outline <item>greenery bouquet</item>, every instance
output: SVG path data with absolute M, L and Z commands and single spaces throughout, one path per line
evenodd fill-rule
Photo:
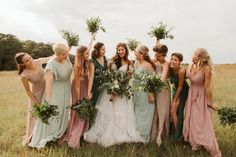
M 135 50 L 140 42 L 139 43 L 136 39 L 128 38 L 127 39 L 127 43 L 128 47 L 131 51 L 135 51 Z
M 49 104 L 47 101 L 43 101 L 45 102 L 41 104 L 34 104 L 33 107 L 33 116 L 42 120 L 42 122 L 48 124 L 48 122 L 49 118 L 54 117 L 58 115 L 59 115 L 58 108 L 58 106 Z
M 95 17 L 92 17 L 85 20 L 85 21 L 87 25 L 87 30 L 92 34 L 99 32 L 97 31 L 99 30 L 103 30 L 101 31 L 106 32 L 105 28 L 102 26 L 101 19 L 99 17 L 93 18 Z
M 218 114 L 220 118 L 220 121 L 222 125 L 232 125 L 236 124 L 236 107 L 221 107 L 223 108 L 219 109 Z
M 139 81 L 139 84 L 137 88 L 140 90 L 143 90 L 148 93 L 158 93 L 163 89 L 161 88 L 165 87 L 165 82 L 161 80 L 161 78 L 155 73 L 141 73 L 137 75 L 135 75 L 135 79 Z
M 60 32 L 64 40 L 65 39 L 66 40 L 69 47 L 76 46 L 78 46 L 79 41 L 80 37 L 79 39 L 79 34 L 74 33 L 67 30 L 60 30 Z
M 150 35 L 150 37 L 156 37 L 157 41 L 159 41 L 159 40 L 168 38 L 172 39 L 175 37 L 172 35 L 170 35 L 170 31 L 174 28 L 172 27 L 168 29 L 167 26 L 168 28 L 168 26 L 162 22 L 161 23 L 160 21 L 159 26 L 153 26 L 151 27 L 151 31 L 147 33 L 149 34 L 147 35 Z
M 92 105 L 92 101 L 88 99 L 84 98 L 82 99 L 77 103 L 76 103 L 69 107 L 71 109 L 76 111 L 79 117 L 85 120 L 87 120 L 91 122 L 94 120 L 94 116 L 96 115 L 96 111 L 95 106 Z

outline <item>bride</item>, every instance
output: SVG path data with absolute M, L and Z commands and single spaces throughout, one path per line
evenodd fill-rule
M 105 89 L 101 94 L 97 102 L 96 106 L 98 110 L 97 116 L 94 124 L 89 131 L 84 134 L 84 139 L 89 142 L 93 143 L 97 143 L 105 147 L 126 142 L 142 142 L 144 141 L 141 137 L 136 129 L 134 111 L 134 107 L 131 99 L 129 99 L 126 97 L 120 98 L 122 97 L 115 96 L 112 101 L 110 101 L 111 95 L 108 95 Z M 119 43 L 116 48 L 116 55 L 112 58 L 108 68 L 115 70 L 118 70 L 122 72 L 131 72 L 132 68 L 131 63 L 128 59 L 128 49 L 126 43 Z

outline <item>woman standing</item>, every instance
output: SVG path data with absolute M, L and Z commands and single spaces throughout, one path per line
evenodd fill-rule
M 170 82 L 174 84 L 173 94 L 174 96 L 172 101 L 171 110 L 172 121 L 170 133 L 174 141 L 178 141 L 182 139 L 183 121 L 184 111 L 185 105 L 188 95 L 189 86 L 186 80 L 186 72 L 184 68 L 180 66 L 183 59 L 183 57 L 181 53 L 174 53 L 171 55 L 170 66 Z
M 222 156 L 216 139 L 212 119 L 212 109 L 217 109 L 213 102 L 212 91 L 211 87 L 212 79 L 212 67 L 211 58 L 208 53 L 206 49 L 202 48 L 199 48 L 194 52 L 192 60 L 193 64 L 191 65 L 187 74 L 191 82 L 189 90 L 188 97 L 186 105 L 186 113 L 184 121 L 184 125 L 183 130 L 184 140 L 190 142 L 191 146 L 192 146 L 192 150 L 197 150 L 200 146 L 204 146 L 205 149 L 210 152 L 211 155 L 215 157 L 220 157 Z
M 68 48 L 63 44 L 57 44 L 53 46 L 53 50 L 55 53 L 56 57 L 48 62 L 46 68 L 46 79 L 45 96 L 45 100 L 49 102 L 49 104 L 58 105 L 59 116 L 54 119 L 49 119 L 49 124 L 44 124 L 41 120 L 37 120 L 33 131 L 33 135 L 31 143 L 29 143 L 29 147 L 43 148 L 47 142 L 56 140 L 60 138 L 64 133 L 67 127 L 68 121 L 68 115 L 69 113 L 67 107 L 70 102 L 70 77 L 72 70 L 72 66 L 68 58 Z
M 92 53 L 92 62 L 94 66 L 94 73 L 95 71 L 94 77 L 95 75 L 92 88 L 92 99 L 93 105 L 95 105 L 99 96 L 101 92 L 101 90 L 99 88 L 101 82 L 99 78 L 95 77 L 97 76 L 103 71 L 107 70 L 107 61 L 105 55 L 105 45 L 103 43 L 99 42 L 98 42 L 94 45 Z
M 96 105 L 98 109 L 97 117 L 96 118 L 95 123 L 89 131 L 85 133 L 84 137 L 86 141 L 93 143 L 98 143 L 105 147 L 126 142 L 143 142 L 137 130 L 136 129 L 134 112 L 132 100 L 127 98 L 128 97 L 113 96 L 112 102 L 110 101 L 111 95 L 108 95 L 106 90 L 104 90 L 99 98 Z M 119 71 L 123 73 L 130 73 L 132 70 L 131 63 L 128 59 L 128 49 L 126 43 L 119 43 L 116 48 L 116 55 L 111 60 L 109 68 L 111 70 L 115 70 Z
M 142 90 L 143 91 L 136 91 L 134 94 L 133 98 L 135 114 L 136 125 L 137 129 L 140 133 L 141 137 L 143 138 L 145 142 L 148 142 L 150 138 L 150 133 L 152 125 L 153 116 L 154 112 L 154 97 L 153 93 L 147 93 Z M 144 45 L 139 45 L 137 48 L 135 53 L 137 61 L 135 64 L 134 75 L 138 75 L 142 73 L 150 73 L 154 72 L 154 65 L 151 61 L 148 53 L 149 49 Z M 140 80 L 135 79 L 134 82 L 134 86 L 138 86 Z
M 85 98 L 86 99 L 91 99 L 92 95 L 91 92 L 94 75 L 94 68 L 93 64 L 89 61 L 89 52 L 92 46 L 93 41 L 95 37 L 96 36 L 92 36 L 92 38 L 88 48 L 85 46 L 80 46 L 77 50 L 74 67 L 74 78 L 72 82 L 72 104 L 74 104 Z M 64 141 L 68 142 L 68 146 L 71 148 L 77 148 L 77 150 L 80 146 L 80 140 L 81 136 L 84 132 L 88 130 L 89 125 L 88 121 L 85 120 L 80 118 L 77 112 L 73 110 L 71 110 L 70 116 L 70 120 L 68 126 L 65 136 L 63 137 L 63 141 Z
M 161 78 L 165 83 L 166 86 L 162 89 L 160 93 L 157 94 L 155 110 L 153 119 L 152 132 L 152 139 L 156 139 L 156 143 L 160 146 L 162 142 L 162 135 L 165 130 L 167 136 L 169 132 L 169 111 L 170 107 L 171 95 L 169 83 L 169 62 L 166 58 L 166 57 L 168 50 L 168 49 L 166 45 L 157 44 L 153 49 L 154 53 L 155 51 L 156 67 L 156 72 Z M 157 128 L 157 126 L 158 122 L 159 124 Z M 157 133 L 157 129 L 158 131 L 158 136 Z
M 23 145 L 27 144 L 31 141 L 33 129 L 35 121 L 34 117 L 32 117 L 31 112 L 32 112 L 33 104 L 37 103 L 40 104 L 41 102 L 45 87 L 45 80 L 44 69 L 42 68 L 42 64 L 49 62 L 47 61 L 53 57 L 34 59 L 27 53 L 22 52 L 16 54 L 15 59 L 18 69 L 18 74 L 24 86 L 26 92 L 30 99 L 28 104 L 27 105 L 28 111 L 27 109 L 26 133 L 24 137 L 23 138 Z

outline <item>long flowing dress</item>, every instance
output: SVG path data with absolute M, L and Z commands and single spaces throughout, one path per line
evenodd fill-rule
M 28 70 L 26 69 L 20 74 L 19 78 L 21 79 L 26 78 L 30 83 L 30 89 L 32 93 L 36 98 L 37 100 L 41 102 L 45 88 L 45 80 L 44 69 L 42 68 L 42 64 L 38 62 L 36 62 L 36 69 L 32 70 Z M 33 102 L 30 98 L 29 101 L 27 105 L 27 112 L 26 129 L 26 133 L 23 137 L 23 145 L 27 144 L 31 141 L 33 130 L 34 125 L 35 123 L 35 119 L 32 115 L 33 104 L 37 102 Z
M 106 90 L 103 90 L 97 102 L 96 106 L 98 110 L 94 125 L 93 125 L 89 131 L 84 134 L 84 139 L 89 142 L 93 143 L 97 143 L 105 147 L 126 142 L 141 142 L 143 141 L 140 136 L 137 130 L 136 129 L 134 111 L 132 100 L 126 97 L 120 98 L 122 97 L 115 97 L 112 102 L 110 99 L 111 95 L 108 95 Z M 127 68 L 127 65 L 122 65 L 119 70 L 123 72 L 125 72 Z
M 171 123 L 170 131 L 171 137 L 172 137 L 174 141 L 178 141 L 182 139 L 183 135 L 182 137 L 183 124 L 184 110 L 186 102 L 188 96 L 189 86 L 186 80 L 185 78 L 182 89 L 179 96 L 179 104 L 177 112 L 178 121 L 177 122 L 177 127 L 175 131 L 174 125 L 175 124 Z M 170 82 L 174 84 L 173 90 L 173 97 L 174 97 L 176 93 L 175 93 L 178 87 L 179 79 L 179 78 L 178 74 L 175 74 L 171 73 L 170 78 Z
M 159 93 L 157 93 L 155 106 L 155 110 L 153 118 L 152 131 L 152 140 L 155 140 L 155 138 L 160 145 L 162 142 L 161 137 L 164 131 L 167 136 L 169 133 L 169 118 L 170 120 L 169 113 L 171 101 L 171 94 L 170 90 L 169 79 L 165 79 L 167 80 L 164 80 L 165 84 L 165 88 L 164 86 Z M 156 74 L 160 76 L 161 77 L 163 69 L 161 65 L 160 64 L 156 64 L 156 69 L 155 67 Z
M 30 148 L 31 147 L 43 148 L 47 142 L 52 141 L 54 141 L 60 138 L 64 133 L 67 127 L 68 121 L 69 110 L 66 108 L 69 106 L 70 100 L 70 77 L 72 70 L 72 66 L 68 58 L 64 63 L 60 63 L 53 59 L 48 62 L 48 63 L 45 69 L 53 73 L 53 80 L 51 94 L 51 98 L 50 103 L 58 106 L 59 115 L 55 118 L 50 118 L 48 122 L 50 123 L 48 124 L 43 123 L 40 119 L 37 119 L 34 127 L 32 140 L 29 144 Z
M 79 117 L 77 112 L 73 110 L 71 110 L 69 123 L 68 126 L 65 136 L 63 137 L 63 141 L 64 141 L 68 142 L 68 146 L 72 148 L 79 148 L 80 146 L 80 140 L 81 136 L 84 132 L 88 130 L 89 122 L 83 119 L 82 119 Z M 88 77 L 86 77 L 80 81 L 80 86 L 81 84 L 80 91 L 80 100 L 84 98 L 87 98 L 88 88 Z M 73 80 L 72 85 L 72 104 L 75 104 L 77 101 L 78 100 L 76 95 L 75 80 Z M 77 77 L 76 75 L 75 77 Z
M 204 146 L 205 149 L 209 151 L 212 156 L 216 157 L 220 157 L 222 156 L 216 139 L 212 120 L 212 112 L 211 108 L 208 107 L 208 100 L 205 88 L 205 78 L 203 72 L 199 71 L 196 74 L 188 73 L 188 76 L 191 82 L 189 90 L 188 97 L 186 105 L 184 123 L 183 130 L 184 140 L 189 142 L 191 145 L 193 150 L 197 150 L 199 146 Z
M 99 89 L 100 83 L 101 85 L 101 80 L 95 76 L 98 76 L 99 75 L 101 71 L 103 71 L 107 70 L 107 61 L 105 57 L 104 58 L 104 65 L 102 65 L 98 62 L 96 58 L 94 58 L 92 59 L 92 63 L 93 63 L 95 68 L 94 69 L 94 77 L 92 91 L 92 97 L 93 105 L 95 105 L 99 96 L 101 92 L 101 89 Z
M 135 91 L 134 94 L 133 99 L 135 115 L 136 125 L 137 129 L 140 133 L 141 137 L 143 138 L 145 142 L 148 142 L 150 138 L 150 134 L 151 130 L 153 117 L 154 113 L 154 104 L 150 103 L 149 104 L 148 94 L 142 90 L 140 91 Z M 149 73 L 151 72 L 141 67 L 135 67 L 134 74 L 137 75 L 141 74 L 142 73 Z M 133 85 L 135 86 L 139 86 L 140 82 L 141 81 L 135 78 L 134 77 L 134 81 Z

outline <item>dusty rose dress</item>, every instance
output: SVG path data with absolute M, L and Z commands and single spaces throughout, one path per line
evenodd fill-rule
M 190 89 L 189 87 L 188 99 L 186 105 L 185 112 L 185 116 L 183 130 L 184 140 L 189 142 L 192 146 L 192 150 L 197 150 L 199 146 L 204 146 L 204 148 L 208 150 L 212 156 L 216 157 L 220 157 L 222 156 L 217 142 L 216 140 L 212 119 L 212 113 L 211 108 L 207 107 L 208 101 L 204 85 L 205 81 L 205 79 L 204 74 L 200 71 L 196 72 L 198 73 L 193 74 L 189 73 L 187 74 L 191 82 Z
M 81 136 L 84 132 L 88 130 L 89 126 L 89 122 L 80 118 L 79 118 L 78 114 L 73 110 L 71 110 L 69 123 L 68 126 L 65 136 L 63 137 L 63 141 L 64 141 L 68 142 L 68 146 L 72 148 L 79 148 L 80 146 L 80 140 Z M 84 98 L 87 98 L 88 88 L 88 79 L 87 77 L 80 81 L 80 100 Z M 78 99 L 77 100 L 75 85 L 75 80 L 73 80 L 72 85 L 72 104 L 76 103 Z
M 151 134 L 151 139 L 152 141 L 156 140 L 160 145 L 162 142 L 161 135 L 162 137 L 163 131 L 167 136 L 169 133 L 169 115 L 171 100 L 171 94 L 170 90 L 169 81 L 167 78 L 165 81 L 166 86 L 162 89 L 160 93 L 158 93 L 156 97 L 155 110 L 153 118 Z M 161 65 L 160 64 L 156 64 L 156 71 L 157 75 L 161 76 L 163 69 Z
M 30 89 L 33 94 L 36 98 L 37 100 L 41 102 L 43 95 L 45 87 L 45 83 L 44 69 L 43 69 L 41 64 L 37 62 L 36 61 L 37 66 L 35 70 L 29 70 L 25 69 L 20 75 L 19 77 L 20 79 L 27 78 L 30 83 Z M 30 99 L 29 98 L 29 102 L 27 104 L 27 109 L 28 107 L 27 114 L 26 133 L 23 137 L 23 145 L 27 144 L 31 141 L 33 129 L 35 121 L 35 119 L 32 115 L 32 110 L 34 102 Z

